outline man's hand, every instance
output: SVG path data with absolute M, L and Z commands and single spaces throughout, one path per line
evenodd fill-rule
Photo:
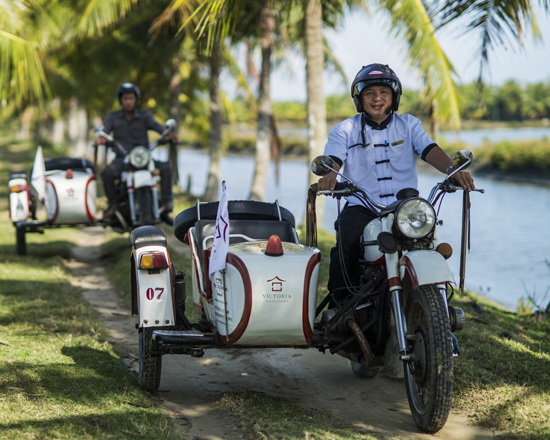
M 318 191 L 327 190 L 334 190 L 337 182 L 336 178 L 337 174 L 333 172 L 319 179 L 318 184 Z
M 172 132 L 171 131 L 168 135 L 170 141 L 176 144 L 180 143 L 179 142 L 179 139 L 176 133 Z
M 457 181 L 461 187 L 465 188 L 469 191 L 476 190 L 473 179 L 468 171 L 460 171 L 456 173 L 455 173 L 451 178 Z
M 106 142 L 106 138 L 102 136 L 98 136 L 100 137 L 97 137 L 95 142 L 96 146 L 100 145 L 104 145 Z

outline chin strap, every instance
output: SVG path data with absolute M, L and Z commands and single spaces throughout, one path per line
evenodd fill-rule
M 366 113 L 364 112 L 362 112 L 361 117 L 361 132 L 362 144 L 362 148 L 366 148 L 366 141 L 364 132 L 366 124 Z

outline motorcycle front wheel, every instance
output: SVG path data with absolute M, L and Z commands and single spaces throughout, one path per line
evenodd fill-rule
M 152 329 L 148 328 L 142 328 L 139 334 L 139 386 L 147 391 L 154 392 L 158 391 L 161 377 L 162 359 L 162 355 L 154 355 L 152 353 L 154 342 L 152 338 Z
M 453 376 L 451 331 L 444 300 L 439 288 L 433 285 L 427 285 L 416 288 L 409 294 L 405 311 L 408 333 L 407 339 L 409 344 L 412 361 L 404 364 L 406 388 L 409 404 L 413 418 L 416 424 L 422 431 L 432 434 L 440 430 L 447 420 L 451 405 Z
M 135 199 L 139 205 L 138 213 L 139 221 L 139 225 L 153 225 L 152 208 L 152 201 L 151 192 L 150 188 L 146 187 L 140 187 L 135 190 Z

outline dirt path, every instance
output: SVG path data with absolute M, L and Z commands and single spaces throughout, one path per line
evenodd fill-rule
M 220 392 L 249 390 L 273 396 L 291 398 L 300 404 L 326 410 L 360 428 L 363 432 L 389 439 L 420 440 L 434 438 L 454 440 L 482 440 L 495 438 L 492 432 L 469 425 L 466 417 L 452 412 L 443 430 L 434 436 L 419 433 L 410 414 L 403 380 L 392 380 L 382 373 L 372 379 L 358 379 L 353 375 L 348 361 L 338 356 L 322 354 L 315 350 L 269 349 L 232 349 L 228 350 L 207 350 L 203 358 L 197 359 L 186 356 L 164 356 L 160 394 L 164 406 L 188 434 L 196 440 L 242 440 L 243 434 L 236 428 L 239 422 L 215 405 Z M 89 228 L 82 233 L 80 243 L 73 251 L 76 261 L 67 263 L 74 275 L 75 283 L 82 288 L 85 298 L 99 311 L 113 338 L 125 352 L 137 355 L 136 317 L 130 316 L 119 295 L 110 283 L 106 283 L 106 273 L 99 260 L 103 229 Z M 129 354 L 126 361 L 133 370 L 137 369 L 136 358 Z

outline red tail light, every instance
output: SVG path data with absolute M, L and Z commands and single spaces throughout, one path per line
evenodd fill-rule
M 66 174 L 66 179 L 72 179 L 73 177 L 73 171 L 71 169 L 67 169 Z
M 139 269 L 145 270 L 158 269 L 163 269 L 168 268 L 168 263 L 166 257 L 164 253 L 153 253 L 147 254 L 142 255 L 140 260 Z

